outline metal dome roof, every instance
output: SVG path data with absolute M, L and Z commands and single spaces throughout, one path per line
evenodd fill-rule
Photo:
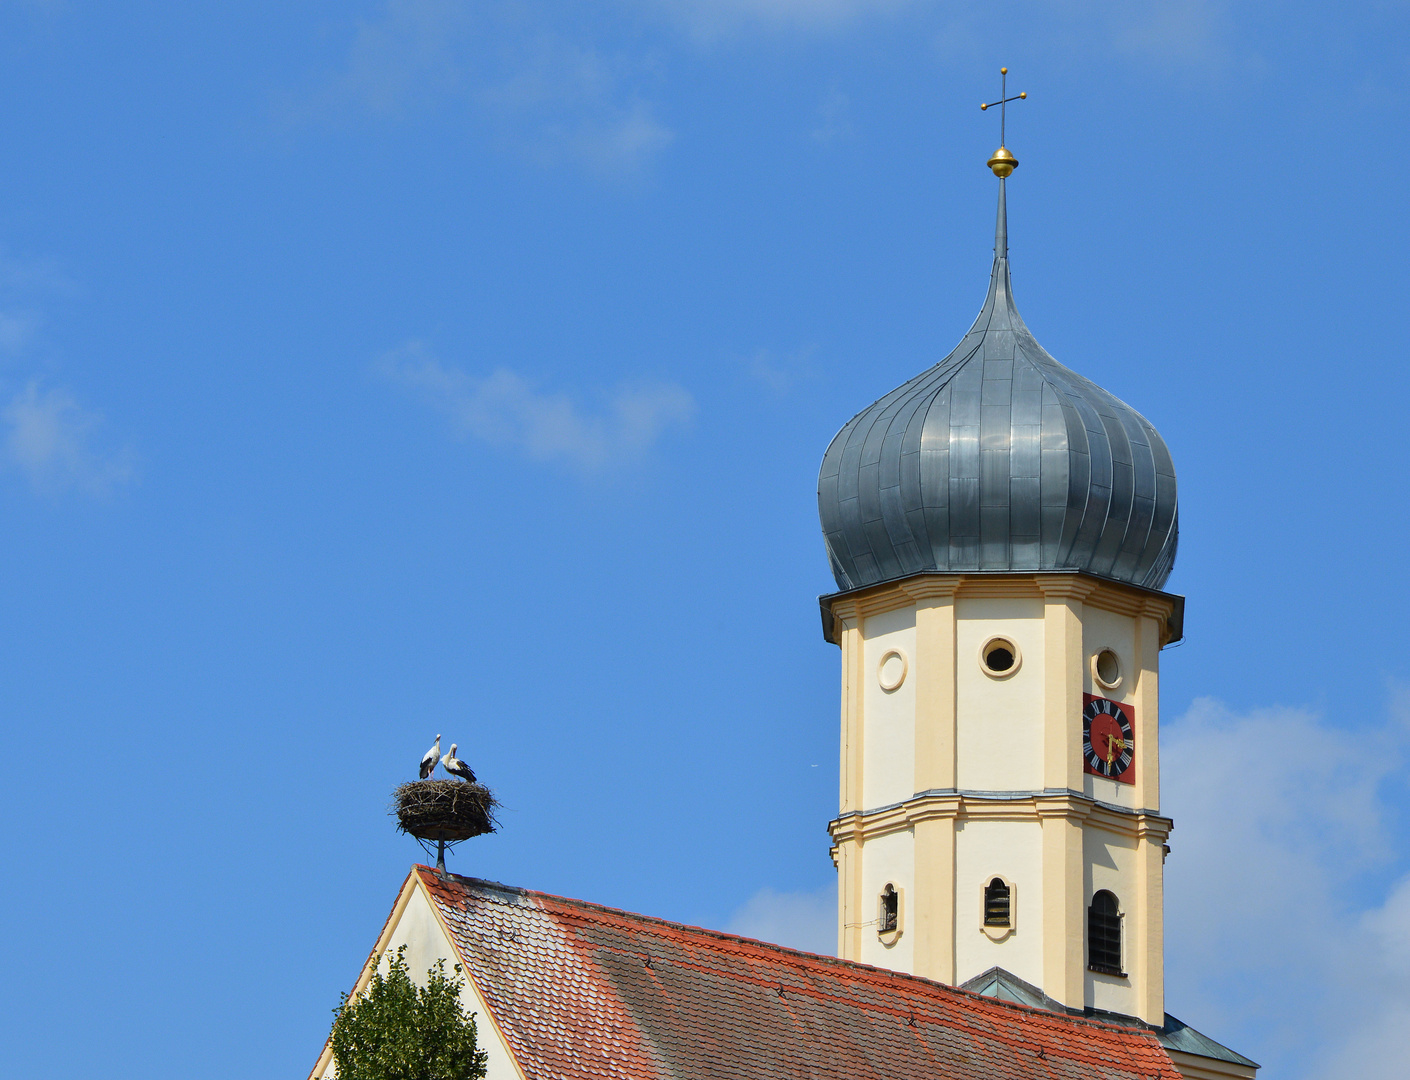
M 1008 572 L 1073 570 L 1157 590 L 1169 577 L 1176 553 L 1178 526 L 1175 473 L 1169 450 L 1153 426 L 1135 410 L 1049 356 L 1026 328 L 1013 302 L 1007 254 L 1005 187 L 1001 178 L 994 261 L 986 304 L 963 341 L 943 360 L 856 415 L 831 441 L 818 475 L 819 512 L 834 577 L 843 591 L 926 572 Z

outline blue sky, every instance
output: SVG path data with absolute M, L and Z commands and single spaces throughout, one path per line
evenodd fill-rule
M 501 795 L 504 830 L 456 853 L 455 870 L 688 921 L 816 943 L 831 907 L 825 823 L 836 810 L 837 653 L 821 639 L 815 596 L 832 588 L 814 511 L 815 472 L 828 440 L 853 412 L 949 352 L 982 302 L 991 252 L 997 117 L 979 113 L 1006 63 L 1029 99 L 1011 113 L 1008 142 L 1022 163 L 1008 193 L 1015 291 L 1027 323 L 1052 354 L 1139 408 L 1164 433 L 1179 470 L 1183 540 L 1170 589 L 1188 595 L 1187 642 L 1164 655 L 1165 809 L 1177 819 L 1167 880 L 1169 1010 L 1290 1078 L 1399 1075 L 1394 1032 L 1410 1024 L 1410 859 L 1405 854 L 1410 713 L 1406 285 L 1410 11 L 1404 3 L 930 3 L 908 0 L 96 4 L 0 2 L 0 730 L 4 730 L 1 922 L 12 930 L 0 1032 L 13 1076 L 297 1075 L 309 1067 L 417 849 L 386 817 L 387 795 L 439 730 Z

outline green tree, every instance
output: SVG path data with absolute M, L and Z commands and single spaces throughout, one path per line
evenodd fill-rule
M 465 1014 L 459 998 L 463 983 L 460 965 L 454 967 L 455 976 L 447 976 L 443 959 L 428 971 L 425 986 L 417 987 L 408 974 L 403 945 L 390 960 L 385 974 L 378 970 L 364 993 L 354 999 L 345 993 L 336 1012 L 330 1041 L 339 1080 L 482 1080 L 486 1071 L 486 1053 L 478 1049 L 474 1014 Z

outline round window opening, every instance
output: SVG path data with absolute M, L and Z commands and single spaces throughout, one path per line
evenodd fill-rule
M 1097 681 L 1106 688 L 1113 688 L 1121 682 L 1121 669 L 1118 657 L 1112 649 L 1101 649 L 1094 658 L 1093 668 Z
M 980 655 L 982 665 L 986 673 L 994 677 L 1006 677 L 1016 670 L 1020 662 L 1019 650 L 1013 642 L 1003 638 L 992 638 L 982 647 Z

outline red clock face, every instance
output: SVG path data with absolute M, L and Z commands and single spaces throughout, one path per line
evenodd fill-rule
M 1084 694 L 1083 727 L 1083 748 L 1084 772 L 1126 783 L 1134 783 L 1134 708 L 1130 705 L 1114 702 L 1107 699 Z

